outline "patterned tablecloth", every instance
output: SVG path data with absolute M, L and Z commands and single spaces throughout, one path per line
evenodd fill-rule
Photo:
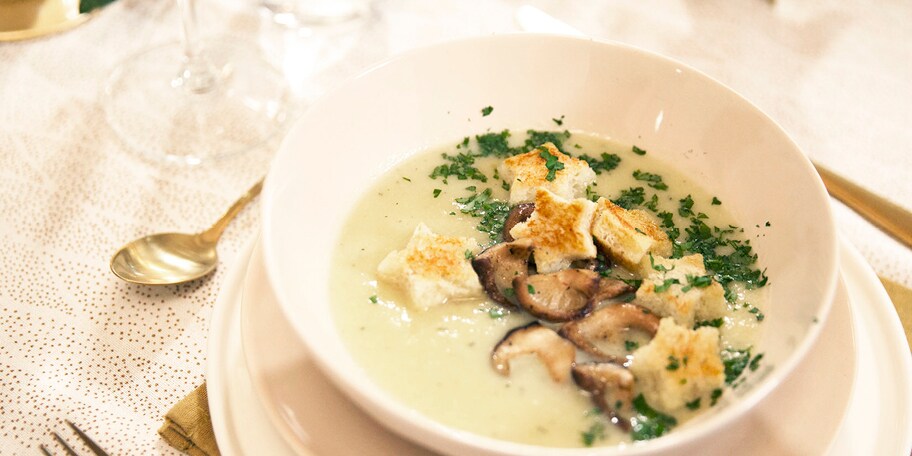
M 0 43 L 0 454 L 33 453 L 40 442 L 50 443 L 49 429 L 62 429 L 64 417 L 83 424 L 116 454 L 176 454 L 155 434 L 165 411 L 204 380 L 208 320 L 227 268 L 243 244 L 257 230 L 258 211 L 248 208 L 229 228 L 219 247 L 223 265 L 213 276 L 187 285 L 153 288 L 124 284 L 108 272 L 108 258 L 123 242 L 156 231 L 196 231 L 208 225 L 267 168 L 275 143 L 234 161 L 187 169 L 166 169 L 128 153 L 105 123 L 99 101 L 100 86 L 117 61 L 154 44 L 179 37 L 177 10 L 171 0 L 119 0 L 84 25 L 60 35 L 24 42 Z M 912 2 L 895 0 L 872 3 L 847 1 L 659 0 L 560 2 L 529 2 L 592 36 L 633 44 L 681 60 L 733 87 L 777 120 L 812 158 L 912 211 L 912 130 L 906 124 L 912 116 Z M 252 0 L 210 0 L 199 5 L 204 34 L 227 33 L 258 42 L 285 71 L 297 94 L 306 100 L 317 96 L 335 83 L 385 56 L 410 48 L 454 38 L 516 30 L 513 15 L 521 1 L 463 1 L 377 0 L 377 17 L 358 30 L 286 30 L 271 23 Z M 912 253 L 837 203 L 835 213 L 839 229 L 883 276 L 912 287 Z

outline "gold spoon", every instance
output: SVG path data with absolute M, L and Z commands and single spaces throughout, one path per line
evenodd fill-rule
M 113 273 L 120 278 L 128 282 L 147 285 L 166 285 L 183 283 L 202 277 L 214 270 L 217 264 L 217 256 L 216 245 L 224 230 L 235 216 L 253 199 L 260 193 L 263 183 L 262 178 L 233 204 L 223 216 L 209 228 L 197 234 L 169 233 L 161 233 L 143 237 L 135 240 L 122 247 L 111 259 L 110 266 Z
M 815 162 L 814 165 L 824 184 L 829 194 L 849 207 L 878 227 L 908 247 L 912 249 L 912 213 L 897 205 L 871 192 L 836 174 Z

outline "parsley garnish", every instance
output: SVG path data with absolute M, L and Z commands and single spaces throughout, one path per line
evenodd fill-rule
M 714 196 L 712 199 L 711 204 L 712 205 L 719 205 L 723 204 L 721 202 L 718 198 Z
M 625 340 L 625 349 L 629 352 L 631 352 L 635 350 L 639 347 L 639 343 L 635 341 Z
M 752 372 L 757 370 L 759 368 L 759 364 L 764 355 L 763 353 L 757 355 L 751 360 L 749 364 L 749 368 Z
M 633 405 L 636 415 L 630 420 L 632 431 L 631 435 L 634 441 L 638 441 L 651 439 L 659 437 L 669 431 L 673 427 L 678 423 L 674 417 L 660 413 L 649 406 L 641 393 L 633 401 Z
M 690 217 L 694 214 L 692 209 L 694 204 L 694 202 L 690 194 L 688 196 L 680 200 L 679 201 L 680 205 L 678 210 L 678 214 L 682 217 Z
M 632 148 L 632 152 L 638 155 L 642 155 L 641 156 L 646 154 L 646 150 L 641 149 L 635 145 L 633 145 Z
M 473 252 L 469 249 L 466 249 L 464 253 L 465 258 L 470 260 L 474 258 L 475 256 Z
M 483 116 L 487 116 L 491 114 L 493 110 L 493 107 L 491 106 L 487 106 L 482 109 L 481 112 Z
M 698 288 L 704 288 L 710 286 L 712 283 L 712 278 L 709 276 L 694 276 L 689 274 L 685 276 L 687 280 L 687 285 L 681 289 L 684 293 L 695 287 Z
M 689 402 L 685 404 L 686 406 L 689 410 L 696 410 L 700 408 L 701 397 L 700 399 L 699 397 L 693 401 Z
M 602 153 L 598 159 L 585 154 L 579 156 L 579 159 L 586 161 L 590 167 L 596 174 L 600 174 L 603 172 L 607 172 L 617 168 L 621 160 L 619 156 L 615 154 Z
M 723 390 L 719 388 L 712 390 L 711 397 L 711 401 L 710 406 L 714 406 L 722 395 L 723 394 Z
M 620 196 L 616 199 L 611 201 L 616 205 L 628 210 L 633 208 L 635 206 L 643 204 L 645 200 L 644 189 L 643 187 L 633 187 L 621 191 Z
M 372 303 L 376 304 L 378 302 L 378 298 L 377 295 L 373 295 L 369 297 L 369 299 Z
M 488 314 L 490 318 L 495 319 L 499 319 L 504 317 L 507 313 L 507 312 L 504 308 L 500 307 L 493 307 L 488 310 Z
M 563 125 L 563 119 L 566 117 L 563 115 L 561 115 L 560 118 L 552 118 L 552 120 L 556 125 L 561 126 Z
M 730 385 L 740 376 L 751 360 L 750 348 L 743 350 L 723 349 L 721 352 L 721 356 L 723 360 L 725 375 L 725 383 Z
M 658 190 L 667 190 L 668 188 L 667 184 L 664 183 L 661 176 L 659 175 L 646 172 L 642 172 L 642 171 L 638 169 L 633 172 L 633 176 L 636 180 L 643 181 L 648 183 L 647 185 Z
M 677 370 L 680 366 L 680 364 L 679 360 L 675 357 L 669 354 L 668 359 L 668 363 L 666 366 L 666 370 L 673 371 Z
M 535 294 L 536 292 L 535 288 L 530 284 L 527 284 L 527 290 L 529 294 Z
M 557 149 L 564 153 L 567 153 L 563 149 L 563 141 L 571 136 L 570 131 L 556 132 L 528 130 L 527 129 L 528 137 L 524 142 L 523 152 L 531 151 L 548 142 L 554 144 Z
M 604 425 L 600 422 L 595 422 L 590 426 L 589 430 L 581 433 L 581 438 L 583 443 L 586 447 L 590 447 L 594 444 L 596 440 L 603 440 L 605 437 L 604 431 L 605 431 Z
M 665 291 L 669 289 L 671 285 L 676 284 L 680 284 L 679 280 L 675 278 L 668 278 L 670 279 L 665 279 L 661 285 L 655 285 L 654 290 L 657 294 Z
M 492 198 L 492 190 L 488 188 L 483 191 L 466 197 L 456 199 L 462 213 L 481 218 L 481 220 L 476 227 L 477 230 L 488 234 L 492 240 L 497 240 L 500 238 L 504 224 L 510 209 L 509 204 Z
M 545 165 L 548 170 L 548 174 L 546 176 L 546 180 L 553 181 L 556 177 L 556 172 L 565 168 L 563 163 L 559 161 L 558 157 L 552 154 L 546 150 L 541 150 L 539 154 L 540 157 L 545 160 Z
M 442 164 L 434 168 L 429 177 L 435 179 L 442 176 L 444 183 L 447 183 L 447 177 L 454 176 L 460 180 L 474 179 L 483 182 L 487 182 L 487 177 L 474 166 L 475 156 L 469 153 L 459 153 L 455 155 L 451 155 L 444 153 L 442 155 L 443 159 L 450 162 L 449 164 Z
M 440 189 L 434 189 L 433 192 L 433 197 L 436 198 L 441 194 L 442 190 Z
M 511 136 L 509 130 L 504 130 L 499 133 L 490 133 L 474 136 L 479 147 L 479 156 L 485 157 L 488 156 L 494 156 L 500 158 L 506 158 L 516 154 L 518 150 L 514 149 L 509 146 L 508 139 Z
M 600 196 L 592 187 L 595 185 L 589 185 L 586 187 L 585 194 L 585 198 L 593 202 L 597 202 L 600 197 Z
M 724 319 L 720 317 L 712 320 L 702 321 L 695 323 L 694 329 L 706 326 L 711 327 L 720 328 L 724 323 Z

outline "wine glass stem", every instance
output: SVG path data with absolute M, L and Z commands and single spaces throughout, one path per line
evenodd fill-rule
M 209 92 L 215 89 L 218 76 L 216 70 L 206 58 L 202 50 L 199 38 L 195 4 L 196 0 L 177 0 L 183 26 L 183 44 L 185 57 L 183 65 L 178 75 L 173 82 L 174 87 L 181 87 L 194 93 L 200 94 Z

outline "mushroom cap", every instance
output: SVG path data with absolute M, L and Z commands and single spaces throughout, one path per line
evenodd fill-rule
M 502 235 L 505 242 L 510 242 L 514 241 L 514 237 L 510 234 L 510 230 L 517 224 L 526 221 L 534 211 L 535 207 L 534 203 L 528 202 L 530 203 L 521 203 L 513 206 L 509 212 L 504 224 Z
M 652 339 L 658 329 L 660 319 L 645 308 L 632 304 L 622 303 L 608 305 L 601 308 L 580 319 L 566 323 L 560 328 L 560 335 L 573 342 L 576 346 L 600 360 L 620 362 L 633 351 L 628 345 L 628 341 L 632 341 L 634 331 L 639 331 Z
M 611 422 L 626 430 L 630 427 L 629 419 L 632 414 L 632 402 L 634 398 L 634 376 L 629 370 L 617 364 L 606 362 L 592 362 L 574 365 L 572 369 L 572 376 L 576 384 L 585 391 L 589 392 L 594 403 L 610 417 Z
M 542 319 L 553 322 L 562 322 L 572 320 L 587 314 L 591 309 L 593 303 L 591 299 L 598 290 L 599 280 L 599 274 L 592 271 L 581 269 L 567 269 L 552 273 L 516 277 L 513 281 L 513 288 L 519 305 L 533 315 Z
M 495 370 L 502 375 L 508 376 L 510 372 L 510 362 L 513 358 L 529 354 L 535 354 L 544 365 L 555 382 L 564 382 L 570 375 L 570 370 L 575 361 L 576 350 L 572 343 L 561 337 L 554 331 L 535 321 L 530 324 L 512 329 L 504 337 L 492 350 L 491 362 Z
M 528 263 L 533 248 L 532 241 L 527 239 L 497 244 L 483 251 L 472 260 L 471 264 L 476 273 L 483 288 L 489 297 L 496 302 L 509 307 L 516 307 L 516 302 L 514 298 L 505 294 L 504 290 L 512 287 L 514 278 L 528 275 Z

